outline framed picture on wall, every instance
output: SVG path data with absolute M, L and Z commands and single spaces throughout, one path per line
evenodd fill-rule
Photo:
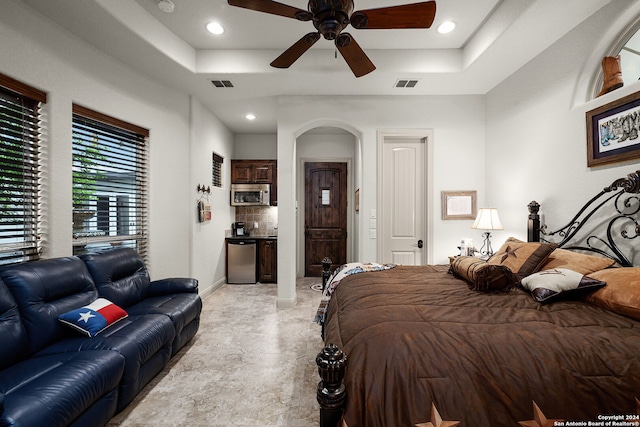
M 640 158 L 640 91 L 586 112 L 588 166 L 590 167 L 620 162 Z
M 442 220 L 460 220 L 475 219 L 477 211 L 476 191 L 441 191 L 442 207 Z

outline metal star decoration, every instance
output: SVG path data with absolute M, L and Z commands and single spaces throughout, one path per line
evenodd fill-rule
M 519 422 L 520 426 L 527 427 L 553 427 L 556 421 L 565 421 L 561 419 L 554 419 L 548 420 L 542 412 L 534 400 L 533 402 L 534 420 L 524 421 Z
M 432 402 L 431 411 L 431 422 L 421 423 L 415 424 L 415 427 L 455 427 L 459 425 L 461 421 L 443 421 L 441 417 L 434 404 Z

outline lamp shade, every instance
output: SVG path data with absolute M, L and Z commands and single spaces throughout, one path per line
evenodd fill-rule
M 477 216 L 471 227 L 471 228 L 475 229 L 496 230 L 500 230 L 504 229 L 499 219 L 497 209 L 493 208 L 480 208 L 478 212 Z

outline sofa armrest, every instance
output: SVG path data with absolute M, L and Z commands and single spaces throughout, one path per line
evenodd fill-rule
M 150 296 L 156 296 L 180 293 L 198 293 L 198 280 L 191 278 L 168 278 L 152 281 L 150 284 Z

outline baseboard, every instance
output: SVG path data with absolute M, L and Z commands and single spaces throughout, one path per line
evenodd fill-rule
M 201 297 L 203 299 L 210 295 L 216 290 L 226 283 L 226 277 L 223 277 L 223 278 L 212 284 L 202 289 L 199 289 L 199 293 Z
M 276 303 L 277 308 L 280 309 L 287 309 L 295 307 L 295 306 L 297 302 L 297 298 L 295 297 L 293 298 L 277 298 Z

